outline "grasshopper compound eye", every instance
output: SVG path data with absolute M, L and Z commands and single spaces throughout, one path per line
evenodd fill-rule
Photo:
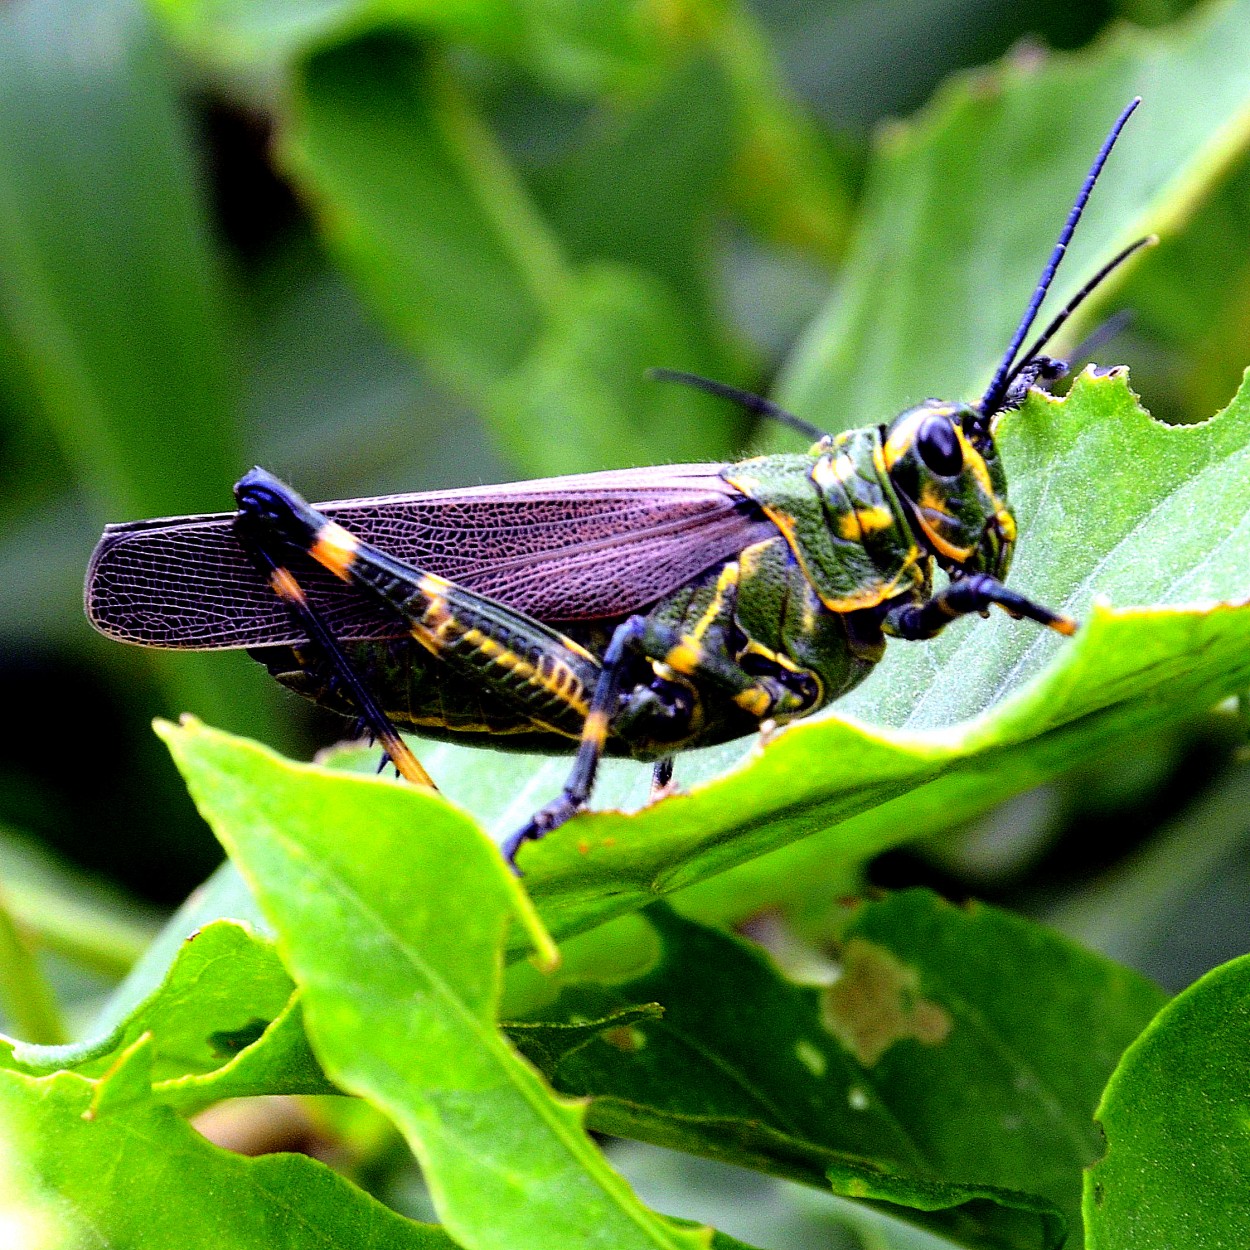
M 956 476 L 963 468 L 963 456 L 959 440 L 953 425 L 946 417 L 934 415 L 925 420 L 916 436 L 917 450 L 926 467 L 936 474 L 948 477 Z

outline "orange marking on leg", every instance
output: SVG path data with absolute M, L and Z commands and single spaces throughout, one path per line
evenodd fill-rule
M 606 738 L 608 729 L 608 717 L 605 711 L 597 709 L 590 712 L 586 717 L 583 728 L 582 739 L 592 741 L 598 746 L 602 746 Z
M 306 599 L 302 590 L 290 572 L 281 566 L 272 570 L 270 577 L 270 584 L 275 593 L 286 602 L 302 605 L 306 603 Z
M 392 762 L 402 777 L 414 784 L 437 792 L 437 787 L 428 773 L 405 743 L 397 735 L 383 740 L 382 744 Z
M 355 562 L 358 549 L 358 541 L 348 530 L 333 521 L 327 521 L 319 530 L 309 550 L 313 559 L 342 580 L 350 580 L 350 571 Z

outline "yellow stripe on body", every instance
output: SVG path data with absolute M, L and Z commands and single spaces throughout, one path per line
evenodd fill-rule
M 856 509 L 855 514 L 861 530 L 866 535 L 882 531 L 894 527 L 895 519 L 889 508 L 883 505 L 872 505 Z
M 840 599 L 827 598 L 821 591 L 819 582 L 814 578 L 797 539 L 793 521 L 787 515 L 765 505 L 761 506 L 766 515 L 781 532 L 797 562 L 808 585 L 812 587 L 826 608 L 835 613 L 844 613 L 875 606 L 897 593 L 900 585 L 913 571 L 924 557 L 918 547 L 912 545 L 896 574 L 887 582 L 875 583 L 859 593 Z
M 813 481 L 823 490 L 831 490 L 838 486 L 849 485 L 857 476 L 857 470 L 853 460 L 843 451 L 835 457 L 828 455 L 822 456 L 813 467 L 810 475 Z
M 435 574 L 423 573 L 418 580 L 418 590 L 432 598 L 443 597 L 456 589 L 453 583 Z
M 449 611 L 445 600 L 439 596 L 431 595 L 420 620 L 410 624 L 409 631 L 411 636 L 430 653 L 436 657 L 440 656 L 447 646 L 455 640 L 454 635 L 459 626 L 453 614 Z
M 460 625 L 441 599 L 437 603 L 443 615 L 433 628 L 423 621 L 411 626 L 411 635 L 433 654 L 440 655 L 452 641 L 460 641 L 485 656 L 493 663 L 520 677 L 526 684 L 543 689 L 576 712 L 585 716 L 589 709 L 589 701 L 578 675 L 566 664 L 551 655 L 541 657 L 538 665 L 512 651 L 476 627 L 465 628 L 457 639 L 449 639 L 449 634 Z M 544 658 L 551 667 L 550 674 L 540 666 Z M 427 619 L 431 609 L 426 610 Z
M 775 539 L 767 538 L 744 549 L 738 556 L 739 574 L 739 585 L 748 582 L 758 575 L 760 564 Z
M 887 472 L 893 468 L 896 462 L 910 451 L 914 443 L 920 423 L 930 417 L 934 410 L 928 409 L 917 409 L 906 421 L 892 430 L 883 447 L 883 467 Z
M 772 650 L 748 637 L 745 647 L 741 651 L 740 655 L 751 654 L 759 656 L 791 672 L 797 673 L 808 671 L 800 667 L 789 656 Z
M 811 469 L 810 476 L 814 483 L 823 491 L 827 491 L 839 485 L 840 481 L 835 472 L 832 458 L 828 456 L 822 456 Z
M 793 518 L 760 498 L 757 492 L 759 484 L 755 479 L 736 473 L 731 477 L 726 474 L 726 480 L 754 500 L 783 536 L 805 579 L 830 611 L 843 613 L 875 606 L 895 593 L 899 584 L 920 558 L 920 552 L 913 547 L 895 576 L 889 583 L 872 585 L 861 592 L 841 599 L 829 599 L 821 592 L 819 579 L 815 578 L 798 539 Z M 875 443 L 873 450 L 874 461 L 882 475 L 886 473 L 879 443 Z
M 744 710 L 758 719 L 763 719 L 771 709 L 772 701 L 770 697 L 763 689 L 753 686 L 736 694 L 733 701 Z
M 983 457 L 967 438 L 960 424 L 956 423 L 954 429 L 962 451 L 965 469 L 971 471 L 978 485 L 986 496 L 997 504 L 1000 502 L 995 495 L 992 481 Z
M 838 530 L 840 537 L 848 541 L 858 541 L 864 537 L 890 528 L 895 525 L 894 514 L 884 505 L 871 505 L 842 513 L 838 520 Z
M 735 561 L 726 564 L 719 575 L 712 598 L 691 631 L 682 635 L 679 641 L 666 653 L 661 662 L 674 672 L 689 676 L 694 675 L 704 657 L 703 638 L 722 612 L 728 592 L 739 585 L 740 571 L 739 564 Z
M 703 656 L 702 648 L 684 638 L 665 654 L 662 663 L 675 672 L 688 676 L 694 675 Z
M 713 597 L 700 619 L 689 636 L 694 642 L 700 642 L 709 628 L 721 611 L 729 588 L 738 586 L 740 571 L 737 562 L 730 562 L 725 565 L 718 578 Z
M 958 547 L 948 541 L 935 530 L 930 522 L 928 514 L 933 513 L 946 518 L 953 523 L 957 523 L 957 519 L 944 508 L 945 498 L 932 483 L 927 482 L 922 485 L 918 505 L 913 511 L 925 534 L 939 554 L 959 563 L 964 563 L 971 559 L 976 550 L 975 543 L 965 547 Z

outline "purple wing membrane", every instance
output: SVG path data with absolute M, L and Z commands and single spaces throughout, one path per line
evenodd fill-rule
M 332 502 L 316 506 L 364 540 L 422 570 L 444 576 L 548 622 L 611 619 L 645 607 L 718 562 L 776 531 L 719 473 L 720 464 L 696 464 L 617 471 L 467 489 Z M 151 520 L 107 527 L 86 573 L 85 608 L 92 625 L 117 640 L 157 647 L 204 650 L 298 644 L 307 640 L 234 540 L 231 512 Z M 404 636 L 404 625 L 391 613 L 302 556 L 292 556 L 289 565 L 338 639 L 351 642 Z

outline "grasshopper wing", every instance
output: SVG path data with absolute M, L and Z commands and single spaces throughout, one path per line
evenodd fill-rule
M 643 608 L 715 564 L 776 531 L 748 500 L 720 477 L 721 464 L 695 464 L 606 472 L 475 488 L 330 502 L 316 506 L 361 538 L 405 562 L 460 583 L 549 622 L 612 619 Z M 204 650 L 298 644 L 306 640 L 234 539 L 231 512 L 141 521 L 107 527 L 93 554 L 85 584 L 85 610 L 94 627 L 119 640 L 155 647 Z M 350 641 L 403 637 L 406 631 L 398 617 L 295 552 L 289 565 L 339 640 Z

